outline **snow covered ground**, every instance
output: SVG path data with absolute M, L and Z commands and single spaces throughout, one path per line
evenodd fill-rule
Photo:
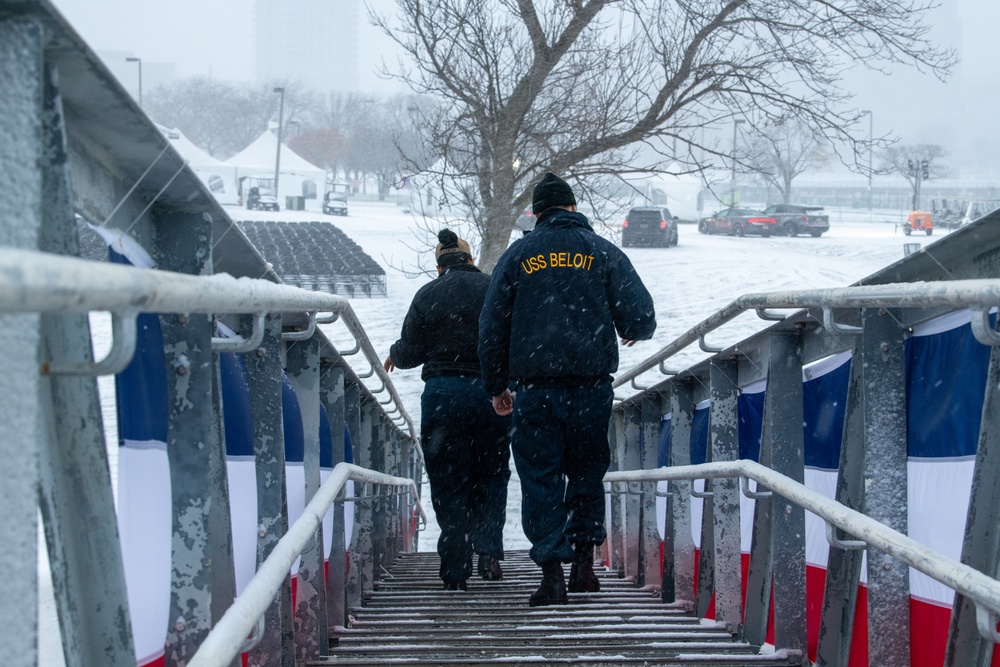
M 658 327 L 654 339 L 621 349 L 620 370 L 628 370 L 740 295 L 752 292 L 846 286 L 903 257 L 903 243 L 926 245 L 939 239 L 946 231 L 935 229 L 935 236 L 904 236 L 899 225 L 904 215 L 898 211 L 863 211 L 830 209 L 831 231 L 821 237 L 774 238 L 701 236 L 691 224 L 680 227 L 680 245 L 670 248 L 629 248 L 626 252 L 653 296 L 656 306 Z M 409 277 L 392 267 L 413 267 L 419 262 L 412 233 L 416 221 L 395 205 L 351 203 L 350 217 L 329 217 L 315 211 L 268 213 L 231 208 L 230 215 L 237 219 L 305 221 L 326 220 L 340 228 L 386 269 L 388 298 L 354 299 L 352 305 L 382 358 L 399 335 L 402 320 L 414 294 L 431 276 Z M 40 665 L 63 665 L 47 564 L 43 553 L 40 559 Z M 521 529 L 519 484 L 515 472 L 510 483 L 504 548 L 515 549 L 529 547 Z M 394 372 L 393 380 L 409 413 L 419 428 L 421 382 L 418 369 Z M 117 448 L 112 379 L 103 377 L 100 384 L 113 480 L 117 478 Z M 712 344 L 734 343 L 768 325 L 752 315 L 737 319 L 710 337 Z M 420 538 L 420 550 L 434 551 L 439 532 L 427 495 L 423 502 L 431 520 Z M 708 356 L 695 346 L 680 353 L 669 366 L 682 369 Z M 322 330 L 336 345 L 351 347 L 354 342 L 341 325 L 325 325 Z M 433 266 L 432 249 L 426 249 L 422 265 Z M 94 332 L 106 339 L 106 325 L 97 325 Z
M 936 230 L 937 236 L 904 236 L 898 225 L 903 216 L 897 211 L 876 211 L 869 219 L 869 211 L 830 210 L 831 232 L 821 237 L 772 238 L 712 236 L 699 235 L 693 225 L 681 226 L 679 246 L 668 248 L 630 248 L 626 251 L 653 296 L 656 305 L 658 326 L 653 340 L 640 342 L 631 348 L 621 348 L 620 371 L 636 365 L 732 300 L 749 292 L 846 286 L 903 257 L 903 242 L 925 244 L 936 241 L 944 231 Z M 414 219 L 394 205 L 352 203 L 349 218 L 323 216 L 312 211 L 274 213 L 230 211 L 238 219 L 328 220 L 347 234 L 387 270 L 387 299 L 356 299 L 351 302 L 377 350 L 383 358 L 398 337 L 403 318 L 415 292 L 432 277 L 408 277 L 392 267 L 412 267 L 418 264 L 413 233 Z M 520 517 L 520 489 L 515 470 L 510 483 L 505 548 L 525 548 L 530 546 L 522 533 Z M 421 383 L 419 369 L 394 371 L 394 382 L 411 417 L 419 424 Z M 710 338 L 713 343 L 736 342 L 769 324 L 749 314 L 734 321 Z M 708 355 L 694 346 L 681 353 L 670 366 L 684 369 Z M 434 550 L 439 532 L 433 517 L 420 539 L 420 550 Z M 322 327 L 333 343 L 351 346 L 351 338 L 336 324 Z M 426 249 L 422 265 L 433 266 L 432 249 Z M 428 498 L 424 508 L 432 515 Z

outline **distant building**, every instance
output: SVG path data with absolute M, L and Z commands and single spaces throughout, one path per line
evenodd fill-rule
M 262 83 L 286 79 L 301 81 L 309 87 L 324 91 L 351 91 L 359 89 L 359 36 L 361 0 L 255 0 L 255 45 L 256 79 Z

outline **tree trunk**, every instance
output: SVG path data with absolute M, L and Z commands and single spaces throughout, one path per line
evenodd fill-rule
M 782 191 L 782 195 L 783 201 L 781 202 L 786 204 L 790 203 L 791 197 L 791 188 L 792 178 L 788 175 L 786 175 L 783 180 L 784 180 Z
M 515 182 L 512 165 L 514 160 L 512 149 L 508 147 L 513 145 L 513 137 L 495 140 L 496 154 L 501 156 L 491 164 L 485 164 L 481 167 L 487 175 L 480 182 L 480 195 L 485 205 L 481 229 L 482 235 L 482 243 L 478 267 L 486 273 L 491 273 L 496 264 L 508 246 L 516 218 L 511 205 L 515 198 L 514 193 Z
M 508 210 L 498 215 L 494 212 L 486 218 L 483 228 L 480 255 L 477 264 L 479 269 L 486 273 L 491 273 L 508 246 L 515 221 L 510 215 Z

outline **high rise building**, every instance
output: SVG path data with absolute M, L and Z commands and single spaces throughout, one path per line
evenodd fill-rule
M 349 91 L 359 89 L 359 36 L 361 0 L 255 0 L 255 48 L 256 78 L 260 82 L 279 80 L 295 80 L 320 91 Z

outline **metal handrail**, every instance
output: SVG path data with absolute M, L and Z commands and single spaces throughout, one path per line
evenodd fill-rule
M 292 564 L 313 538 L 330 506 L 335 502 L 348 480 L 409 488 L 415 508 L 426 524 L 427 517 L 417 497 L 416 486 L 411 479 L 388 475 L 347 463 L 338 463 L 308 504 L 301 515 L 278 542 L 242 592 L 211 630 L 188 664 L 190 667 L 227 666 L 241 651 L 248 635 L 271 604 L 280 588 L 287 579 Z
M 20 249 L 0 248 L 0 312 L 83 313 L 93 311 L 163 313 L 234 313 L 335 312 L 352 335 L 399 408 L 419 457 L 423 456 L 413 423 L 349 301 L 344 297 L 306 290 L 261 279 L 235 278 L 227 274 L 198 276 L 83 259 Z
M 632 482 L 651 482 L 719 478 L 745 477 L 754 480 L 787 500 L 800 506 L 867 544 L 879 549 L 974 601 L 978 609 L 1000 615 L 1000 582 L 975 569 L 926 546 L 865 515 L 819 493 L 794 480 L 754 461 L 742 459 L 734 461 L 719 462 L 645 470 L 609 472 L 604 477 L 605 483 Z
M 696 342 L 703 341 L 706 334 L 717 329 L 745 312 L 764 309 L 847 308 L 876 307 L 924 307 L 947 306 L 958 308 L 980 308 L 987 309 L 1000 304 L 1000 279 L 971 279 L 924 283 L 902 283 L 809 290 L 751 293 L 742 296 L 693 327 L 651 356 L 615 378 L 612 386 L 616 388 L 631 381 Z

